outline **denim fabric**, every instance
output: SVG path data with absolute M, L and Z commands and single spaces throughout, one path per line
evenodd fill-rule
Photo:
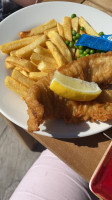
M 12 0 L 10 3 L 10 1 L 6 4 L 5 2 L 5 9 L 2 8 L 1 0 L 0 1 L 0 21 L 1 21 L 6 17 L 17 10 L 21 9 L 22 7 L 18 5 L 17 4 L 12 2 Z M 6 9 L 7 7 L 8 5 L 8 9 Z
M 2 11 L 1 0 L 0 3 L 0 22 L 2 19 Z

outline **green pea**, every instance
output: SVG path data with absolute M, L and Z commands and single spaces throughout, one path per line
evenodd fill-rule
M 83 53 L 85 57 L 87 54 L 87 52 L 85 51 Z
M 72 39 L 74 41 L 77 39 L 76 36 L 73 36 Z
M 75 41 L 75 45 L 78 41 L 78 40 L 77 38 Z
M 79 46 L 79 49 L 82 50 L 85 48 L 83 46 Z
M 101 36 L 104 35 L 104 32 L 99 32 L 100 37 Z
M 71 17 L 71 18 L 75 18 L 76 16 L 76 14 L 72 14 Z
M 80 58 L 84 56 L 83 54 L 80 54 Z
M 72 30 L 72 35 L 74 35 L 75 36 L 77 32 L 74 30 Z
M 77 32 L 76 37 L 78 40 L 81 36 L 81 34 L 79 33 L 78 34 Z
M 80 55 L 83 54 L 84 51 L 83 50 L 79 50 L 79 53 Z
M 71 41 L 67 40 L 65 42 L 68 47 L 70 43 L 70 42 Z
M 90 54 L 94 54 L 95 52 L 95 50 L 91 49 L 90 52 Z
M 90 49 L 88 49 L 84 50 L 87 52 L 88 55 L 90 53 Z
M 77 50 L 79 47 L 78 46 L 74 44 L 74 46 Z
M 69 47 L 72 47 L 70 48 L 74 47 L 74 43 L 72 42 L 70 42 L 69 45 Z
M 84 27 L 83 26 L 79 28 L 81 29 L 79 30 L 84 31 Z
M 106 52 L 101 52 L 101 54 L 105 53 Z

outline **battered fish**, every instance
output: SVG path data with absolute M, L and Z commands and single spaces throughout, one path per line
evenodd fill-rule
M 77 123 L 81 121 L 86 120 L 97 121 L 95 120 L 103 121 L 107 121 L 108 119 L 112 119 L 112 103 L 111 101 L 107 102 L 108 101 L 101 102 L 100 98 L 90 102 L 79 102 L 68 100 L 57 95 L 52 92 L 49 88 L 49 86 L 53 76 L 53 72 L 47 77 L 45 77 L 40 80 L 34 85 L 31 87 L 25 100 L 27 104 L 28 108 L 29 119 L 28 120 L 28 131 L 31 132 L 38 130 L 39 130 L 39 125 L 44 121 L 48 119 L 63 119 L 67 123 Z M 102 54 L 96 54 L 86 57 L 84 57 L 67 65 L 60 68 L 59 71 L 65 75 L 73 77 L 82 79 L 88 81 L 93 81 L 97 83 L 101 86 L 104 85 L 108 85 L 112 80 L 112 52 L 108 52 L 110 53 Z M 103 91 L 102 94 L 103 96 Z
M 95 82 L 99 84 L 97 85 L 104 85 L 109 84 L 112 80 L 112 52 L 108 52 L 108 53 L 101 54 L 97 54 L 91 55 L 87 57 L 88 56 L 85 56 L 72 63 L 70 63 L 65 66 L 60 67 L 59 70 L 59 71 L 65 75 L 70 76 L 75 78 L 79 78 L 90 82 Z

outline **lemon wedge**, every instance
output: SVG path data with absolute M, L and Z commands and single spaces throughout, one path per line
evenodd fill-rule
M 66 76 L 62 74 L 58 71 L 56 70 L 54 74 L 53 78 L 50 85 L 50 89 L 55 93 L 60 96 L 71 100 L 82 101 L 90 101 L 96 98 L 101 92 L 101 90 L 98 85 L 94 82 L 89 82 L 79 79 Z

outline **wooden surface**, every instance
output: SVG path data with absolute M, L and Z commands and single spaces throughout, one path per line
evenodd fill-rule
M 95 4 L 97 7 L 97 8 L 100 7 L 98 8 L 103 8 L 105 12 L 110 11 L 111 13 L 112 9 L 112 0 L 89 0 L 89 1 L 92 6 L 91 2 Z M 94 7 L 94 6 L 93 5 L 93 7 Z
M 88 181 L 89 181 L 93 173 L 104 153 L 108 146 L 110 142 L 106 137 L 101 134 L 98 134 L 93 136 L 80 139 L 59 140 L 54 138 L 50 138 L 43 136 L 35 134 L 31 134 L 32 137 L 21 128 L 6 120 L 5 122 L 0 116 L 0 200 L 8 200 L 11 194 L 33 162 L 37 159 L 44 146 L 49 149 L 53 152 L 66 163 L 75 170 Z M 111 0 L 93 0 L 89 1 L 79 0 L 71 0 L 72 2 L 81 3 L 94 7 L 105 12 L 110 15 L 112 15 L 111 10 L 112 12 L 112 8 L 110 5 Z M 31 149 L 36 149 L 37 152 L 30 151 L 27 147 Z M 111 135 L 112 129 L 105 132 Z M 18 136 L 20 139 L 19 141 Z M 43 0 L 46 1 L 48 0 Z

